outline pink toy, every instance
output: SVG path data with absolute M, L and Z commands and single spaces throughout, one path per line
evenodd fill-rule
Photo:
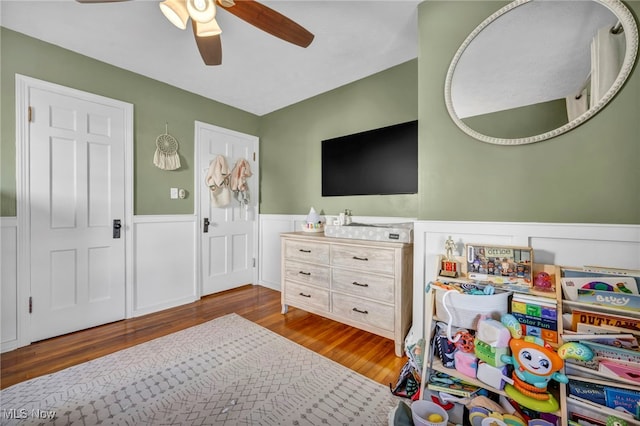
M 552 277 L 548 273 L 544 272 L 540 272 L 534 277 L 533 288 L 534 290 L 539 292 L 548 293 L 555 291 Z
M 459 350 L 454 353 L 455 363 L 455 369 L 459 372 L 469 377 L 476 378 L 477 364 L 477 359 L 473 353 L 464 352 Z

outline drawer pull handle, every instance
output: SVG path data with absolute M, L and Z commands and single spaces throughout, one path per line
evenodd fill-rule
M 361 257 L 353 256 L 354 261 L 355 260 L 368 261 L 369 259 L 365 257 Z
M 299 275 L 300 274 L 307 276 L 311 276 L 311 273 L 309 272 L 299 271 Z
M 360 283 L 356 281 L 352 282 L 352 284 L 358 286 L 363 287 L 367 287 L 370 286 L 366 283 Z
M 301 292 L 300 291 L 299 295 L 307 298 L 311 298 L 311 295 L 309 294 L 305 294 Z
M 368 311 L 366 310 L 362 311 L 364 310 L 359 310 L 358 308 L 354 307 L 352 310 L 359 313 L 364 314 L 368 314 Z
M 303 249 L 299 249 L 300 252 L 307 253 L 311 253 L 311 250 Z

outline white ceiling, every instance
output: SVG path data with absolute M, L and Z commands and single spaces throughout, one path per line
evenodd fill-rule
M 262 2 L 300 24 L 315 35 L 314 42 L 306 49 L 285 42 L 261 31 L 218 7 L 217 21 L 222 29 L 223 62 L 221 66 L 205 66 L 199 54 L 191 30 L 182 31 L 170 24 L 160 12 L 157 0 L 139 0 L 120 3 L 82 4 L 69 0 L 0 0 L 0 25 L 82 54 L 143 75 L 257 115 L 263 115 L 349 83 L 417 57 L 417 5 L 421 0 L 354 1 L 300 0 L 266 0 Z

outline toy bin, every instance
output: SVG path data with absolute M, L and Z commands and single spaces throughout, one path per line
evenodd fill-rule
M 448 421 L 448 413 L 440 406 L 433 402 L 425 400 L 417 400 L 412 403 L 411 408 L 413 423 L 417 426 L 446 426 Z
M 502 315 L 508 313 L 509 301 L 510 292 L 500 292 L 490 295 L 479 295 L 465 294 L 452 290 L 446 290 L 435 286 L 435 292 L 436 315 L 437 319 L 455 327 L 475 330 L 479 319 L 483 316 L 490 317 L 499 321 Z

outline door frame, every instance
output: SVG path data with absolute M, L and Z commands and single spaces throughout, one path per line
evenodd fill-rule
M 258 136 L 232 130 L 208 123 L 194 120 L 194 163 L 195 167 L 194 176 L 194 185 L 193 189 L 194 197 L 194 207 L 196 222 L 195 250 L 196 256 L 196 278 L 197 292 L 196 297 L 201 298 L 203 293 L 203 289 L 202 270 L 203 266 L 201 244 L 202 222 L 203 218 L 200 209 L 200 192 L 197 188 L 202 184 L 199 160 L 199 154 L 201 146 L 201 142 L 198 136 L 200 128 L 213 128 L 221 132 L 225 132 L 231 134 L 236 134 L 255 138 L 256 149 L 254 163 L 258 166 L 251 170 L 256 175 L 257 188 L 251 191 L 251 198 L 255 197 L 256 203 L 253 224 L 253 251 L 252 255 L 255 260 L 253 267 L 252 277 L 253 285 L 258 285 L 259 257 L 258 258 L 259 249 L 259 215 L 260 195 L 259 184 L 260 180 L 259 155 L 259 138 Z
M 15 107 L 16 168 L 17 226 L 17 290 L 18 310 L 17 321 L 18 347 L 29 345 L 31 341 L 31 329 L 29 309 L 29 297 L 31 296 L 30 261 L 31 244 L 30 207 L 30 188 L 29 167 L 30 153 L 28 143 L 30 135 L 29 121 L 29 91 L 33 88 L 45 90 L 91 102 L 101 103 L 122 110 L 124 114 L 124 123 L 125 213 L 122 229 L 125 242 L 125 318 L 130 318 L 132 314 L 133 288 L 133 243 L 132 239 L 133 211 L 133 104 L 128 103 L 15 73 L 16 100 Z

